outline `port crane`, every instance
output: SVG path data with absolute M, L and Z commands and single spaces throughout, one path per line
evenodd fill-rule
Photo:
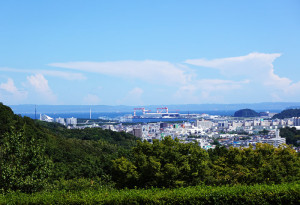
M 161 108 L 157 108 L 157 113 L 161 113 L 160 109 L 161 110 L 166 110 L 166 113 L 168 113 L 168 108 L 167 107 L 163 107 Z

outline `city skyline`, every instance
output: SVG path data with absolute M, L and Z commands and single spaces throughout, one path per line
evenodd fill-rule
M 47 1 L 1 2 L 0 10 L 0 102 L 11 105 L 22 104 L 53 104 L 65 105 L 72 104 L 81 105 L 85 104 L 122 105 L 183 104 L 223 103 L 300 102 L 300 71 L 297 59 L 299 55 L 300 17 L 300 2 L 291 1 L 216 1 L 212 2 L 196 1 L 111 1 L 107 2 L 95 1 Z

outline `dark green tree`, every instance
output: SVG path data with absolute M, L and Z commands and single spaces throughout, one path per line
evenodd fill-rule
M 271 146 L 273 145 L 257 143 L 254 150 L 252 145 L 248 148 L 235 148 L 231 147 L 225 152 L 219 148 L 214 150 L 209 151 L 212 162 L 212 166 L 211 168 L 213 176 L 210 183 L 215 184 L 246 184 L 269 183 L 276 183 L 296 181 L 300 179 L 300 159 L 297 153 L 293 149 L 288 146 L 282 146 L 278 148 Z
M 294 127 L 285 127 L 287 128 L 282 128 L 280 129 L 280 133 L 281 137 L 282 137 L 286 138 L 286 142 L 287 144 L 291 144 L 295 146 L 300 146 L 300 130 L 298 130 Z
M 0 140 L 0 187 L 2 191 L 15 190 L 19 190 L 23 192 L 33 192 L 41 190 L 46 184 L 48 179 L 52 172 L 52 162 L 45 154 L 45 148 L 40 139 L 34 136 L 32 136 L 26 132 L 26 125 L 24 125 L 22 130 L 16 130 L 15 128 L 11 128 L 11 131 L 4 134 L 3 135 Z
M 208 163 L 209 159 L 208 154 L 205 150 L 200 148 L 196 143 L 183 143 L 178 139 L 173 140 L 171 137 L 165 137 L 162 141 L 154 140 L 152 144 L 146 141 L 137 143 L 137 146 L 132 149 L 132 159 L 121 158 L 113 161 L 113 179 L 117 182 L 120 187 L 130 187 L 135 181 L 135 185 L 139 187 L 174 187 L 194 185 L 202 183 L 208 174 Z

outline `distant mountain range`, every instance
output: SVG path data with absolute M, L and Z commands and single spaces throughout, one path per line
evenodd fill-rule
M 82 112 L 84 113 L 89 112 L 91 108 L 93 112 L 133 112 L 133 109 L 137 107 L 143 107 L 152 112 L 156 112 L 156 108 L 163 107 L 168 107 L 169 112 L 191 111 L 235 111 L 246 108 L 255 110 L 256 111 L 262 111 L 279 112 L 286 109 L 291 108 L 300 108 L 300 102 L 264 102 L 262 103 L 256 103 L 234 104 L 190 104 L 168 105 L 154 105 L 134 106 L 130 106 L 120 105 L 116 106 L 102 105 L 36 105 L 36 109 L 38 113 L 78 113 Z M 9 105 L 15 113 L 19 114 L 30 113 L 35 113 L 35 105 L 29 104 L 24 105 Z

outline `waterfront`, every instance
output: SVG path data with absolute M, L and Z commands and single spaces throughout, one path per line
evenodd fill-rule
M 72 117 L 80 119 L 90 119 L 90 112 L 61 112 L 57 113 L 53 112 L 49 112 L 41 113 L 37 112 L 36 116 L 36 120 L 40 118 L 40 114 L 45 114 L 53 118 L 57 118 L 59 117 L 64 118 L 68 118 Z M 134 113 L 132 112 L 92 112 L 91 119 L 102 119 L 115 120 L 125 116 L 126 115 L 131 115 Z M 180 111 L 179 114 L 202 114 L 204 113 L 210 115 L 228 116 L 232 116 L 234 114 L 235 110 L 201 110 L 199 111 L 195 111 L 191 112 L 187 111 Z M 171 118 L 165 119 L 162 118 L 158 119 L 154 119 L 150 121 L 152 122 L 167 121 L 186 121 L 189 119 L 183 118 L 179 118 L 169 119 Z M 35 119 L 35 113 L 30 112 L 32 113 L 16 113 L 21 115 L 22 116 L 26 116 Z M 137 118 L 132 122 L 146 122 L 144 123 L 150 122 L 149 119 L 141 119 L 141 120 Z M 270 112 L 274 112 L 277 113 L 281 111 L 282 110 L 270 110 Z M 260 111 L 264 111 L 262 110 L 258 110 L 258 112 Z

